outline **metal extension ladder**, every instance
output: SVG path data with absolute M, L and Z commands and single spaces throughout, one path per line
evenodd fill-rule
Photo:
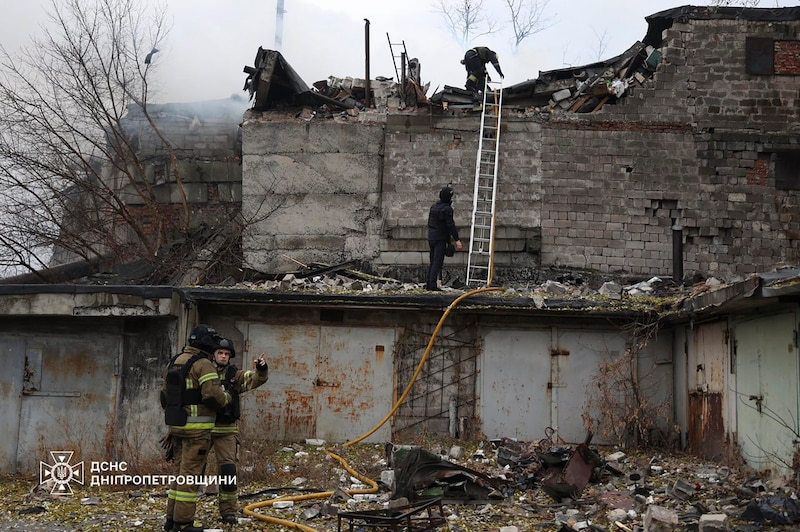
M 408 56 L 404 40 L 399 43 L 393 43 L 387 31 L 387 39 L 389 43 L 390 51 L 392 55 L 393 63 L 396 75 L 396 82 L 402 86 L 405 86 L 405 81 L 408 65 Z
M 494 272 L 495 209 L 502 102 L 502 82 L 490 82 L 487 75 L 483 92 L 483 101 L 476 166 L 470 244 L 466 280 L 466 284 L 471 287 L 490 286 Z

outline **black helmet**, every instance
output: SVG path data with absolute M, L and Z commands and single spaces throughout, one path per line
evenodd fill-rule
M 230 351 L 230 359 L 235 358 L 236 354 L 233 342 L 225 338 L 220 338 L 216 347 L 215 346 L 215 351 L 219 349 L 224 349 Z
M 446 203 L 451 202 L 454 191 L 449 185 L 441 189 L 439 196 L 440 200 Z
M 207 353 L 211 355 L 219 341 L 220 337 L 216 330 L 209 326 L 204 324 L 199 324 L 193 328 L 189 336 L 188 341 L 189 345 Z

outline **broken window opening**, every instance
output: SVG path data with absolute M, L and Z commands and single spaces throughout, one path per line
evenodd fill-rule
M 778 190 L 800 190 L 800 151 L 782 151 L 775 153 L 775 188 Z

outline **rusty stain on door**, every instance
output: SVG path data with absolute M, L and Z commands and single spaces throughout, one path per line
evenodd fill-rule
M 390 410 L 392 403 L 393 362 L 391 354 L 395 332 L 393 328 L 356 328 L 312 325 L 251 323 L 248 327 L 248 345 L 253 345 L 253 352 L 266 351 L 270 367 L 270 379 L 266 385 L 243 397 L 243 408 L 247 408 L 248 401 L 255 401 L 259 407 L 250 409 L 243 430 L 258 430 L 259 436 L 277 439 L 321 438 L 330 441 L 343 441 L 361 434 L 360 430 L 370 429 Z M 375 435 L 382 441 L 391 437 L 390 426 Z
M 728 371 L 728 350 L 726 340 L 726 324 L 722 322 L 714 322 L 697 326 L 693 336 L 694 365 L 689 368 L 688 382 L 690 386 L 688 407 L 689 423 L 688 445 L 690 452 L 709 460 L 719 460 L 724 457 L 726 441 L 726 431 L 725 384 Z

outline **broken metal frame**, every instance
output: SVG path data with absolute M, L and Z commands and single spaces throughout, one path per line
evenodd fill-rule
M 364 528 L 385 529 L 393 531 L 423 531 L 434 530 L 446 524 L 441 498 L 436 498 L 419 503 L 411 504 L 390 509 L 385 509 L 355 512 L 338 512 L 338 531 L 342 532 L 342 520 L 346 519 L 349 523 L 349 532 L 354 532 L 357 525 L 359 530 Z M 433 509 L 438 509 L 438 515 L 433 514 Z
M 404 40 L 399 43 L 394 43 L 392 42 L 388 32 L 387 33 L 387 38 L 392 56 L 393 63 L 397 80 L 401 87 L 404 95 L 405 93 L 406 75 L 408 64 L 408 56 L 406 46 Z M 401 48 L 399 55 L 395 52 L 395 48 Z M 400 68 L 398 69 L 397 59 L 400 59 Z

